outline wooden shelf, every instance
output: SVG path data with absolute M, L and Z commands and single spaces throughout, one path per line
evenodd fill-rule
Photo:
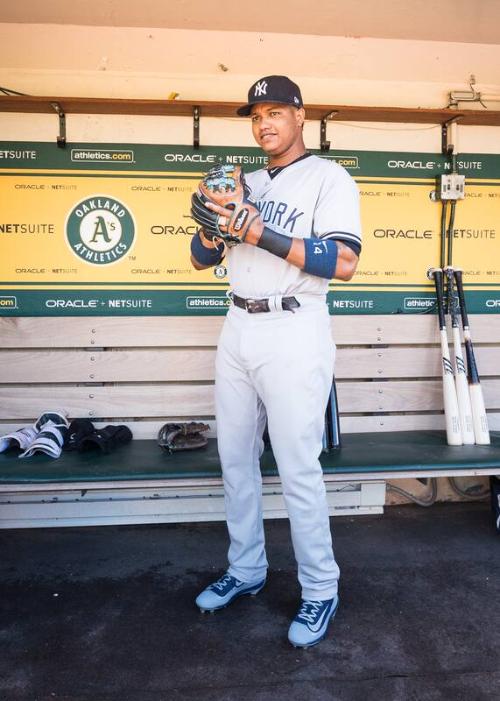
M 12 96 L 0 95 L 0 111 L 22 113 L 56 113 L 52 103 L 57 103 L 65 114 L 96 114 L 170 116 L 193 116 L 193 107 L 199 107 L 201 117 L 236 117 L 236 108 L 243 103 L 229 102 L 131 99 L 28 96 Z M 468 110 L 383 107 L 365 106 L 321 105 L 305 105 L 308 120 L 321 120 L 330 115 L 331 121 L 388 122 L 426 124 L 444 124 L 454 118 L 462 125 L 500 126 L 500 111 L 488 110 Z

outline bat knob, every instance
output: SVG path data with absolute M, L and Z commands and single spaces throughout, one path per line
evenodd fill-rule
M 427 270 L 426 274 L 426 277 L 430 280 L 434 279 L 435 273 L 441 270 L 440 268 L 431 267 Z

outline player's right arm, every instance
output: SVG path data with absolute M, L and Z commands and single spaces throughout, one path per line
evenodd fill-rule
M 196 270 L 203 270 L 219 264 L 225 256 L 225 248 L 224 243 L 217 239 L 208 239 L 201 228 L 192 238 L 191 243 L 191 263 Z

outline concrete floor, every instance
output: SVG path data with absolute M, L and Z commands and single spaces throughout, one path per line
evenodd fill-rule
M 300 598 L 286 520 L 265 523 L 271 568 L 267 585 L 258 597 L 244 597 L 217 614 L 201 614 L 193 603 L 196 594 L 225 568 L 226 533 L 224 524 L 202 524 L 0 531 L 0 701 L 167 701 L 181 699 L 215 701 L 347 700 L 352 701 L 433 700 L 474 701 L 498 699 L 500 683 L 500 537 L 495 533 L 488 504 L 440 504 L 428 509 L 412 506 L 390 507 L 383 516 L 339 517 L 332 520 L 336 553 L 342 572 L 340 610 L 322 644 L 306 651 L 291 648 L 285 635 Z

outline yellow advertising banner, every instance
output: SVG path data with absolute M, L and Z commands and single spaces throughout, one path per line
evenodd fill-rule
M 63 150 L 47 143 L 16 144 L 15 150 L 0 143 L 0 195 L 2 203 L 0 218 L 0 313 L 7 315 L 90 314 L 220 314 L 226 311 L 227 272 L 223 264 L 207 271 L 195 271 L 190 264 L 190 239 L 197 227 L 189 215 L 191 194 L 205 171 L 216 163 L 239 163 L 250 170 L 266 162 L 258 149 L 223 148 L 194 150 L 187 147 L 131 145 L 75 145 Z M 433 288 L 425 274 L 430 266 L 440 266 L 445 243 L 447 260 L 464 269 L 464 279 L 469 290 L 471 311 L 497 313 L 500 309 L 500 251 L 496 226 L 500 213 L 500 180 L 496 178 L 500 156 L 485 155 L 470 157 L 461 164 L 466 176 L 465 197 L 457 202 L 452 222 L 448 206 L 446 223 L 453 235 L 443 241 L 442 230 L 443 203 L 439 195 L 439 177 L 448 167 L 443 158 L 432 154 L 398 154 L 377 152 L 321 153 L 343 164 L 356 179 L 361 195 L 363 248 L 358 271 L 350 283 L 332 283 L 327 302 L 335 313 L 420 313 L 433 308 Z

